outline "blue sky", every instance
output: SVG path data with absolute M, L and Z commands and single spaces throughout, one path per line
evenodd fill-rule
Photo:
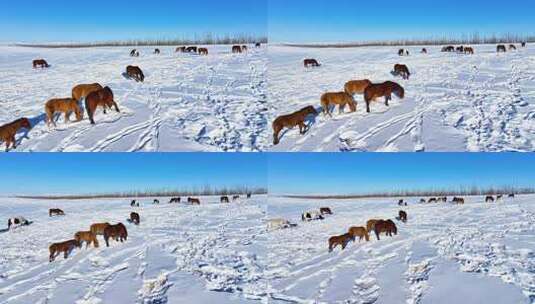
M 462 33 L 470 34 L 476 31 L 481 34 L 513 32 L 511 33 L 531 34 L 535 33 L 535 1 L 527 0 L 510 0 L 506 1 L 488 0 L 453 0 L 441 1 L 419 0 L 394 0 L 372 1 L 338 0 L 269 0 L 269 32 L 270 42 L 328 42 L 386 40 L 400 38 L 427 37 L 446 34 L 457 35 Z
M 170 0 L 107 0 L 77 1 L 55 0 L 40 1 L 28 0 L 18 0 L 14 1 L 0 1 L 0 41 L 48 42 L 53 41 L 98 41 L 118 39 L 153 38 L 176 38 L 189 37 L 195 33 L 202 35 L 207 32 L 220 35 L 241 33 L 266 35 L 267 25 L 267 0 L 204 0 L 200 1 Z
M 169 187 L 173 189 L 194 186 L 201 187 L 208 184 L 214 187 L 223 186 L 240 186 L 244 185 L 266 187 L 266 159 L 264 154 L 256 153 L 247 154 L 235 153 L 222 154 L 216 153 L 150 153 L 142 154 L 110 153 L 83 153 L 79 154 L 61 153 L 11 153 L 0 156 L 0 168 L 2 168 L 2 180 L 0 184 L 0 195 L 25 194 L 66 194 L 95 193 L 154 189 L 158 190 Z
M 480 187 L 509 185 L 520 186 L 535 186 L 535 154 L 487 153 L 369 153 L 343 154 L 301 153 L 299 154 L 269 154 L 268 185 L 271 194 L 356 194 L 383 191 L 411 189 L 448 188 L 458 189 L 460 185 L 470 186 L 475 185 Z

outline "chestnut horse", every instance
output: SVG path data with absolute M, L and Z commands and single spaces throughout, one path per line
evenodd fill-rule
M 107 247 L 109 247 L 109 240 L 110 238 L 115 240 L 116 241 L 120 241 L 122 242 L 127 240 L 128 233 L 126 227 L 121 223 L 114 225 L 108 225 L 104 230 L 104 237 L 106 244 Z
M 91 246 L 91 242 L 95 248 L 99 248 L 99 242 L 98 242 L 96 234 L 90 231 L 80 231 L 76 233 L 75 232 L 74 239 L 80 243 L 80 246 L 84 241 L 86 244 L 86 250 L 90 244 Z
M 353 238 L 351 234 L 349 233 L 345 233 L 345 234 L 337 236 L 333 236 L 329 238 L 328 242 L 329 246 L 329 252 L 332 252 L 335 247 L 339 245 L 341 245 L 343 251 L 347 245 Z
M 70 122 L 70 115 L 74 112 L 76 117 L 76 121 L 82 120 L 83 114 L 82 110 L 79 105 L 77 100 L 70 98 L 66 98 L 62 99 L 52 99 L 48 101 L 45 105 L 45 110 L 47 117 L 47 124 L 49 127 L 51 123 L 56 127 L 56 123 L 54 119 L 54 115 L 56 112 L 60 112 L 64 113 L 65 123 Z
M 200 199 L 196 198 L 188 197 L 187 201 L 189 202 L 187 203 L 199 205 L 201 204 Z
M 70 252 L 75 248 L 79 248 L 81 247 L 80 243 L 76 240 L 71 240 L 67 241 L 58 243 L 54 243 L 49 246 L 49 253 L 50 251 L 49 262 L 50 262 L 54 261 L 57 256 L 62 252 L 64 253 L 64 259 L 67 259 Z
M 368 232 L 372 232 L 370 231 L 374 230 L 374 227 L 377 222 L 381 220 L 378 219 L 371 219 L 367 221 L 366 228 Z
M 394 93 L 398 98 L 403 99 L 405 91 L 400 85 L 394 82 L 389 81 L 379 84 L 372 84 L 365 89 L 364 95 L 364 99 L 366 103 L 367 111 L 370 114 L 370 103 L 379 97 L 385 97 L 385 105 L 388 106 L 388 101 L 392 99 L 391 95 Z
M 388 220 L 384 221 L 385 220 L 380 220 L 375 223 L 374 228 L 375 233 L 378 241 L 379 239 L 380 241 L 380 234 L 384 232 L 387 236 L 391 236 L 392 238 L 392 233 L 394 233 L 394 235 L 397 235 L 397 228 L 395 224 L 392 220 Z
M 16 149 L 16 143 L 15 136 L 18 131 L 22 128 L 31 129 L 30 121 L 26 118 L 20 118 L 10 123 L 0 126 L 0 140 L 4 141 L 6 145 L 5 152 L 7 152 L 11 144 L 13 149 Z
M 508 51 L 506 50 L 506 46 L 504 45 L 498 45 L 497 48 L 497 53 L 504 52 Z
M 199 55 L 208 55 L 209 53 L 208 49 L 206 48 L 199 48 L 198 51 Z
M 314 67 L 318 67 L 321 66 L 317 60 L 315 59 L 304 59 L 303 64 L 304 62 L 304 67 L 307 68 L 310 66 Z
M 473 55 L 474 53 L 474 49 L 471 47 L 466 47 L 464 48 L 464 52 L 465 54 L 469 54 Z
M 323 109 L 323 113 L 332 117 L 332 112 L 330 108 L 331 105 L 339 105 L 339 114 L 343 113 L 343 109 L 347 104 L 349 107 L 351 112 L 355 112 L 357 106 L 353 96 L 345 92 L 332 92 L 330 93 L 326 93 L 321 96 L 321 105 Z
M 93 224 L 90 226 L 90 230 L 93 234 L 98 235 L 104 235 L 104 231 L 106 227 L 108 227 L 110 224 L 106 222 L 107 223 L 99 223 Z
M 113 92 L 108 86 L 102 89 L 91 93 L 86 97 L 85 101 L 85 105 L 88 116 L 91 124 L 95 124 L 94 119 L 93 121 L 93 116 L 98 106 L 102 106 L 105 114 L 106 112 L 106 107 L 110 108 L 114 105 L 116 112 L 120 112 L 117 104 L 114 100 Z
M 298 125 L 299 127 L 300 134 L 305 134 L 307 130 L 307 127 L 305 123 L 305 120 L 308 115 L 316 115 L 318 114 L 315 108 L 311 106 L 308 106 L 300 110 L 291 114 L 280 116 L 274 120 L 272 124 L 273 132 L 273 144 L 276 145 L 279 143 L 279 134 L 283 128 L 293 128 Z
M 136 225 L 139 225 L 140 221 L 140 217 L 138 213 L 134 212 L 131 212 L 130 215 L 130 221 Z
M 358 235 L 359 238 L 359 243 L 363 238 L 367 241 L 369 241 L 369 234 L 366 228 L 364 227 L 350 227 L 348 231 L 348 232 L 352 237 L 354 241 Z
M 49 217 L 52 217 L 53 215 L 60 216 L 64 216 L 65 214 L 63 210 L 55 208 L 51 209 L 49 209 Z
M 82 84 L 75 86 L 72 90 L 72 98 L 78 101 L 80 101 L 83 99 L 92 92 L 100 90 L 103 88 L 99 83 L 95 83 L 91 84 Z
M 126 74 L 130 77 L 134 79 L 138 82 L 144 82 L 145 77 L 141 69 L 137 66 L 132 66 L 130 65 L 126 67 Z
M 46 68 L 50 67 L 46 60 L 42 59 L 37 59 L 33 61 L 33 68 L 37 68 L 38 67 L 42 68 Z
M 344 86 L 344 91 L 348 94 L 352 95 L 357 94 L 363 94 L 366 88 L 371 84 L 372 84 L 370 80 L 366 79 L 362 80 L 354 80 L 346 82 Z
M 238 45 L 234 45 L 232 48 L 232 53 L 242 53 L 242 47 Z
M 394 69 L 394 74 L 397 75 L 401 75 L 403 79 L 404 79 L 408 80 L 411 74 L 407 66 L 402 64 L 395 64 Z

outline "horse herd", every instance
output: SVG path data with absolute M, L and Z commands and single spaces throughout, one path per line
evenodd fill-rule
M 344 90 L 339 92 L 328 92 L 323 94 L 320 98 L 321 107 L 324 114 L 332 117 L 332 106 L 339 106 L 339 113 L 343 113 L 345 106 L 349 107 L 350 112 L 355 112 L 357 107 L 357 103 L 354 98 L 355 94 L 363 94 L 364 101 L 366 104 L 366 112 L 371 113 L 370 103 L 381 97 L 385 97 L 385 105 L 388 106 L 393 94 L 403 100 L 405 93 L 404 88 L 396 82 L 388 81 L 381 83 L 373 83 L 367 79 L 362 80 L 349 80 L 344 86 Z M 300 135 L 304 135 L 308 128 L 305 122 L 306 118 L 310 115 L 315 115 L 319 114 L 315 107 L 311 106 L 307 106 L 293 113 L 277 117 L 272 123 L 273 135 L 273 144 L 276 145 L 280 142 L 279 134 L 285 128 L 291 129 L 298 126 Z M 405 80 L 409 80 L 411 74 L 408 67 L 403 64 L 395 64 L 391 74 L 395 76 L 400 76 Z M 467 54 L 475 54 L 474 48 L 467 46 L 446 46 L 441 49 L 442 52 L 455 52 Z M 314 67 L 322 67 L 316 58 L 307 58 L 302 61 L 305 68 Z M 409 50 L 403 48 L 398 50 L 398 56 L 410 56 Z M 497 52 L 506 52 L 506 45 L 497 45 Z M 509 50 L 516 50 L 515 45 L 509 44 Z M 427 54 L 428 50 L 423 47 L 420 53 Z M 522 42 L 522 47 L 526 46 L 526 42 Z

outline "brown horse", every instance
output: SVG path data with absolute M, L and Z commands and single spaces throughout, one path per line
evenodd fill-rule
M 233 201 L 235 201 L 239 199 L 240 197 L 240 195 L 233 195 L 232 198 Z
M 331 209 L 328 207 L 322 207 L 320 208 L 320 212 L 322 215 L 326 214 L 331 215 L 333 214 Z
M 60 112 L 64 113 L 65 123 L 70 122 L 70 115 L 74 112 L 76 117 L 76 121 L 80 121 L 83 117 L 82 110 L 79 105 L 77 100 L 72 98 L 66 98 L 62 99 L 52 99 L 48 101 L 45 105 L 45 110 L 47 117 L 47 125 L 53 124 L 56 127 L 56 123 L 54 119 L 54 115 L 56 112 Z
M 141 69 L 137 66 L 132 66 L 130 65 L 126 67 L 126 74 L 130 77 L 134 79 L 138 82 L 144 82 L 145 77 L 144 74 Z
M 184 46 L 179 46 L 181 47 L 177 47 L 175 51 L 176 52 L 182 52 L 182 53 L 186 52 L 186 47 Z
M 405 211 L 401 210 L 399 212 L 399 220 L 405 223 L 407 222 L 407 213 Z
M 474 49 L 471 47 L 465 47 L 464 49 L 464 53 L 467 54 L 473 55 L 474 53 Z
M 509 45 L 509 49 L 510 51 L 513 50 L 517 50 L 516 46 L 512 44 Z
M 58 243 L 54 243 L 49 246 L 49 253 L 50 251 L 49 262 L 50 262 L 54 261 L 57 256 L 62 252 L 64 253 L 64 259 L 67 259 L 70 252 L 75 248 L 79 248 L 81 247 L 80 243 L 76 240 L 71 240 L 67 241 Z
M 453 203 L 458 204 L 463 204 L 465 203 L 464 198 L 458 197 L 454 197 L 452 200 Z
M 273 144 L 276 145 L 279 143 L 279 134 L 283 128 L 293 128 L 298 125 L 299 127 L 300 134 L 305 134 L 307 130 L 307 127 L 305 123 L 305 120 L 308 115 L 316 115 L 318 114 L 315 108 L 311 106 L 308 106 L 300 110 L 291 114 L 280 116 L 274 120 L 272 124 L 273 132 Z
M 344 91 L 348 94 L 352 95 L 357 94 L 363 94 L 366 88 L 371 84 L 372 84 L 370 80 L 366 79 L 362 80 L 354 80 L 346 82 L 344 86 Z
M 108 225 L 104 230 L 104 237 L 106 244 L 107 247 L 109 247 L 109 240 L 110 238 L 115 240 L 116 241 L 120 241 L 122 242 L 127 240 L 128 233 L 126 227 L 121 223 L 114 225 Z
M 494 202 L 495 198 L 494 200 L 493 196 L 486 196 L 485 201 L 485 202 L 490 203 Z
M 53 215 L 60 216 L 64 216 L 65 214 L 63 210 L 55 208 L 51 209 L 49 209 L 49 217 L 52 217 Z
M 304 59 L 303 64 L 304 62 L 304 67 L 307 68 L 310 66 L 315 67 L 319 67 L 321 66 L 317 60 L 309 58 L 310 59 Z
M 247 52 L 248 51 L 248 47 L 246 45 L 242 45 L 241 47 L 243 52 Z
M 138 213 L 134 212 L 131 212 L 130 215 L 130 221 L 136 225 L 139 225 L 140 221 L 140 217 Z
M 20 118 L 10 123 L 0 126 L 0 140 L 4 141 L 6 145 L 5 152 L 7 152 L 11 144 L 13 149 L 16 149 L 16 143 L 15 136 L 18 131 L 22 128 L 31 129 L 30 121 L 26 118 Z
M 169 203 L 179 203 L 181 202 L 181 198 L 179 197 L 174 197 L 170 199 Z
M 323 109 L 323 113 L 332 117 L 332 112 L 330 108 L 331 105 L 339 105 L 339 113 L 341 114 L 346 105 L 349 106 L 351 112 L 355 112 L 357 106 L 353 96 L 345 92 L 329 92 L 331 93 L 326 93 L 321 96 L 321 105 Z
M 392 238 L 392 233 L 394 233 L 394 235 L 397 235 L 397 228 L 395 224 L 392 220 L 388 220 L 384 221 L 385 220 L 380 220 L 375 223 L 373 230 L 374 229 L 377 239 L 378 240 L 380 240 L 380 237 L 379 237 L 381 233 L 385 233 L 387 236 L 391 236 Z
M 256 44 L 255 42 L 255 47 L 258 48 L 260 48 L 262 46 L 261 43 L 257 42 Z
M 242 47 L 238 45 L 234 45 L 233 47 L 232 45 L 232 53 L 242 53 Z
M 220 203 L 229 203 L 229 199 L 228 196 L 221 196 L 220 199 Z
M 526 42 L 522 42 L 521 45 L 523 48 L 526 47 Z
M 98 235 L 104 235 L 104 231 L 106 227 L 108 227 L 110 224 L 106 222 L 107 223 L 99 223 L 93 224 L 90 226 L 90 230 L 93 234 Z
M 114 100 L 113 92 L 108 86 L 100 90 L 92 92 L 86 97 L 85 101 L 85 105 L 88 116 L 91 124 L 95 124 L 94 119 L 93 121 L 93 116 L 98 106 L 102 106 L 105 114 L 106 112 L 106 107 L 110 108 L 114 105 L 116 112 L 120 112 L 117 104 Z
M 209 53 L 208 49 L 206 48 L 199 48 L 198 51 L 199 55 L 208 55 Z
M 437 199 L 435 198 L 430 198 L 428 201 L 428 203 L 436 203 L 437 201 Z
M 50 67 L 46 60 L 42 59 L 35 59 L 37 60 L 33 60 L 33 68 L 38 68 L 38 67 L 42 68 L 46 68 Z
M 158 54 L 157 55 L 161 53 L 160 49 L 156 48 L 154 51 L 154 54 Z
M 341 245 L 343 251 L 347 245 L 353 238 L 351 234 L 349 233 L 345 233 L 345 234 L 337 236 L 333 236 L 329 238 L 328 242 L 329 246 L 329 252 L 332 252 L 334 248 L 338 245 Z
M 103 88 L 99 83 L 95 83 L 91 84 L 82 84 L 75 86 L 72 90 L 72 98 L 78 101 L 80 101 L 83 99 L 92 92 L 100 90 Z
M 201 204 L 200 199 L 196 198 L 188 197 L 188 203 L 193 204 L 199 205 Z
M 95 248 L 99 248 L 99 242 L 98 242 L 96 234 L 90 231 L 80 231 L 75 233 L 74 238 L 77 241 L 81 244 L 84 242 L 86 243 L 86 250 L 88 247 L 92 243 Z
M 398 84 L 394 82 L 389 81 L 379 84 L 372 84 L 365 89 L 364 95 L 364 99 L 366 103 L 367 111 L 370 114 L 370 103 L 379 97 L 385 97 L 385 105 L 388 106 L 388 101 L 392 99 L 391 95 L 394 93 L 398 98 L 403 99 L 405 92 L 403 88 Z
M 363 238 L 367 241 L 369 241 L 369 234 L 366 228 L 364 227 L 350 227 L 348 231 L 348 232 L 352 237 L 354 241 L 358 235 L 359 238 L 359 243 Z
M 397 75 L 401 75 L 403 79 L 404 79 L 408 80 L 411 74 L 407 66 L 402 64 L 395 64 L 394 69 L 394 74 Z
M 508 51 L 506 50 L 506 46 L 504 45 L 498 45 L 497 48 L 497 53 L 504 52 Z
M 371 232 L 374 228 L 375 224 L 379 221 L 381 220 L 378 219 L 371 219 L 367 221 L 366 228 L 368 232 Z
M 186 48 L 186 52 L 191 53 L 197 53 L 198 49 L 198 47 L 196 46 L 190 46 Z

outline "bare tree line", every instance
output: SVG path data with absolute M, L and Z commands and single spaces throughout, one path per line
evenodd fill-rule
M 16 195 L 15 198 L 36 199 L 88 199 L 111 198 L 131 198 L 164 197 L 187 196 L 203 196 L 222 195 L 245 194 L 249 193 L 254 194 L 267 194 L 267 189 L 263 187 L 253 187 L 244 185 L 229 187 L 221 187 L 215 188 L 209 185 L 206 185 L 201 187 L 194 187 L 178 189 L 144 190 L 138 190 L 122 192 L 108 193 L 94 193 L 70 195 Z
M 483 36 L 476 32 L 469 35 L 462 35 L 458 36 L 452 35 L 444 35 L 440 37 L 416 38 L 392 40 L 367 41 L 359 42 L 337 43 L 329 43 L 323 44 L 319 43 L 301 44 L 285 43 L 284 46 L 301 47 L 326 48 L 342 48 L 357 47 L 380 46 L 408 46 L 431 45 L 452 45 L 471 44 L 475 45 L 480 44 L 518 43 L 525 42 L 535 42 L 535 34 L 524 35 L 509 33 L 499 35 L 495 34 Z
M 308 199 L 347 199 L 370 198 L 408 197 L 429 197 L 452 196 L 474 196 L 487 195 L 508 194 L 512 193 L 517 194 L 535 194 L 535 187 L 496 186 L 483 188 L 475 186 L 459 186 L 459 189 L 449 189 L 445 188 L 427 189 L 417 190 L 419 189 L 405 190 L 400 190 L 382 191 L 358 194 L 336 195 L 284 195 L 282 197 Z
M 267 43 L 268 39 L 264 36 L 258 36 L 250 34 L 222 35 L 221 36 L 210 33 L 207 33 L 202 36 L 196 34 L 189 38 L 185 37 L 181 38 L 175 38 L 167 39 L 163 38 L 159 39 L 139 39 L 121 40 L 94 42 L 78 43 L 80 42 L 64 43 L 16 43 L 15 46 L 49 48 L 79 48 L 102 47 L 128 47 L 151 46 L 167 46 L 190 45 L 219 45 L 242 44 L 257 43 L 255 42 Z

